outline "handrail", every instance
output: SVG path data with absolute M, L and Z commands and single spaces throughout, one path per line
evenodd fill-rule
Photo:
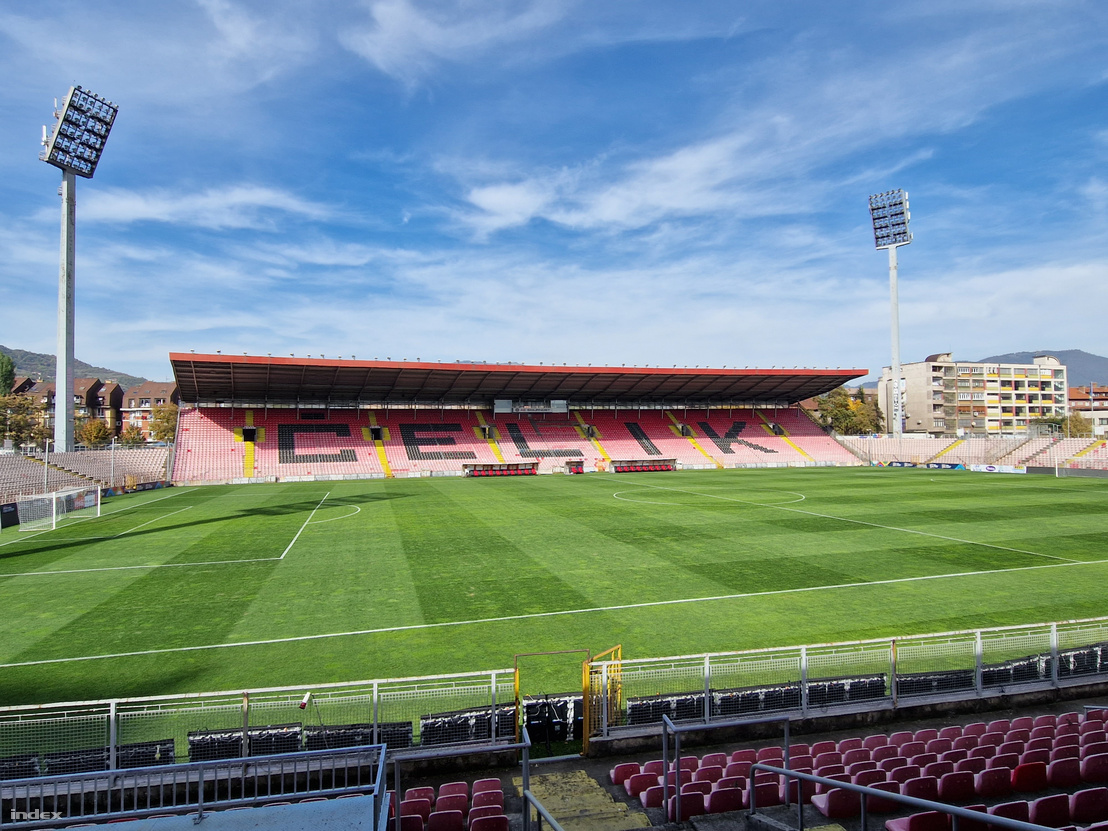
M 986 822 L 990 825 L 1012 831 L 1049 831 L 1048 827 L 985 813 L 947 804 L 886 791 L 820 776 L 761 763 L 754 763 L 751 768 L 751 783 L 757 771 L 765 771 L 798 780 L 798 831 L 804 831 L 803 810 L 803 781 L 824 784 L 859 793 L 861 797 L 861 814 L 860 823 L 861 831 L 867 831 L 867 798 L 872 797 L 890 800 L 927 811 L 936 811 L 948 814 L 952 817 L 952 831 L 958 831 L 958 819 L 980 822 Z M 751 787 L 749 816 L 757 815 L 756 788 Z
M 678 726 L 674 724 L 668 715 L 663 714 L 661 728 L 663 748 L 663 806 L 668 806 L 669 790 L 668 735 L 671 730 L 674 734 L 675 768 L 678 771 L 675 784 L 675 816 L 680 822 L 681 816 L 680 736 L 682 733 L 721 728 L 784 722 L 784 732 L 783 758 L 785 766 L 789 765 L 790 721 L 789 716 L 778 716 L 753 719 L 739 719 L 723 722 L 700 723 Z M 788 795 L 786 791 L 786 804 Z
M 562 827 L 550 814 L 547 810 L 531 792 L 532 791 L 524 789 L 523 793 L 524 825 L 525 830 L 529 828 L 530 814 L 530 806 L 534 806 L 538 815 L 537 828 L 542 829 L 542 820 L 545 819 L 554 831 L 565 831 Z

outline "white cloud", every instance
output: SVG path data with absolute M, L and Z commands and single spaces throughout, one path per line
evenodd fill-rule
M 302 199 L 280 189 L 253 185 L 240 185 L 189 194 L 179 195 L 167 190 L 160 190 L 143 193 L 117 188 L 98 189 L 81 201 L 81 221 L 115 223 L 157 222 L 216 229 L 242 229 L 271 227 L 274 213 L 291 215 L 318 221 L 329 216 L 331 211 L 325 206 Z

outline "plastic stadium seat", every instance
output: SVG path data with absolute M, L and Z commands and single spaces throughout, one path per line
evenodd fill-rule
M 843 753 L 842 758 L 842 763 L 848 766 L 857 762 L 867 762 L 871 760 L 871 751 L 864 748 L 854 748 Z
M 502 784 L 500 778 L 486 778 L 477 780 L 473 783 L 472 790 L 474 794 L 485 791 L 493 790 L 502 791 Z M 639 765 L 636 763 L 628 763 L 638 769 Z
M 945 738 L 936 738 L 927 742 L 925 748 L 926 752 L 941 754 L 953 749 L 953 740 Z
M 1031 730 L 1035 725 L 1035 718 L 1028 716 L 1018 717 L 1011 721 L 1010 730 Z
M 1081 757 L 1084 758 L 1097 755 L 1108 754 L 1108 742 L 1099 742 L 1081 746 L 1080 751 Z
M 655 785 L 643 791 L 640 795 L 640 800 L 644 808 L 659 808 L 663 807 L 664 789 L 662 785 Z
M 1054 828 L 1060 828 L 1070 823 L 1070 805 L 1069 794 L 1058 794 L 1039 798 L 1030 803 L 1029 814 L 1029 822 Z
M 910 731 L 899 731 L 889 735 L 889 744 L 898 747 L 914 740 L 914 734 Z
M 902 785 L 909 780 L 919 778 L 922 772 L 918 766 L 912 765 L 907 765 L 902 767 L 897 768 L 889 773 L 889 780 L 898 782 Z
M 709 794 L 705 808 L 707 813 L 712 814 L 729 812 L 741 810 L 746 807 L 744 792 L 738 789 L 728 788 L 726 789 L 716 790 Z
M 812 795 L 826 793 L 838 785 L 820 782 L 818 783 L 809 783 L 813 793 Z M 851 778 L 848 774 L 842 773 L 828 774 L 825 778 L 832 780 L 832 782 L 851 782 Z
M 968 751 L 978 746 L 980 737 L 972 735 L 963 735 L 953 741 L 953 749 L 963 749 Z
M 788 767 L 793 770 L 804 768 L 814 769 L 814 760 L 812 756 L 808 754 L 798 754 L 795 756 L 791 756 L 790 758 Z
M 798 756 L 811 756 L 809 743 L 796 743 L 794 744 L 790 744 L 789 751 L 790 758 Z
M 818 754 L 814 756 L 814 767 L 818 769 L 831 765 L 843 764 L 842 754 L 835 751 Z
M 735 776 L 749 777 L 752 762 L 730 762 L 724 769 L 724 773 L 725 777 L 737 777 Z
M 746 800 L 748 805 L 756 804 L 758 806 L 763 808 L 781 804 L 780 794 L 778 792 L 777 784 L 772 782 L 758 783 L 749 786 L 746 792 Z
M 866 805 L 868 813 L 900 813 L 904 806 L 900 803 L 888 798 L 868 796 Z M 897 794 L 901 792 L 899 784 L 895 782 L 883 782 L 876 783 L 872 786 L 875 790 L 879 790 Z
M 849 751 L 860 749 L 864 747 L 864 740 L 859 737 L 853 737 L 851 738 L 843 739 L 838 742 L 836 748 L 841 753 L 845 753 Z
M 429 800 L 423 798 L 419 799 L 406 799 L 400 802 L 400 816 L 417 815 L 425 823 L 431 812 L 431 804 Z
M 954 803 L 967 802 L 976 796 L 974 775 L 968 771 L 947 773 L 939 778 L 938 793 L 939 800 L 948 803 Z
M 938 761 L 925 766 L 922 770 L 922 775 L 938 778 L 954 772 L 954 762 Z
M 711 783 L 723 778 L 724 772 L 724 768 L 719 766 L 713 766 L 709 767 L 700 767 L 694 774 L 694 782 L 706 782 Z
M 938 780 L 933 777 L 921 776 L 901 783 L 901 794 L 931 801 L 938 801 Z
M 922 769 L 928 765 L 938 762 L 939 758 L 937 754 L 924 752 L 916 755 L 910 759 L 910 764 L 916 765 Z
M 1076 792 L 1070 795 L 1069 820 L 1074 823 L 1083 825 L 1097 822 L 1108 821 L 1108 788 L 1100 787 Z
M 991 733 L 993 732 L 1006 733 L 1011 727 L 1011 721 L 1004 719 L 999 719 L 989 722 L 987 725 L 987 732 Z
M 814 791 L 814 785 L 794 778 L 781 777 L 781 780 L 778 786 L 778 797 L 781 804 L 787 801 L 790 805 L 801 801 L 799 796 L 803 793 L 803 803 L 809 804 Z
M 899 747 L 892 745 L 885 745 L 874 748 L 871 753 L 871 760 L 879 762 L 885 759 L 897 757 L 901 757 Z
M 915 732 L 914 737 L 916 741 L 923 742 L 925 743 L 938 738 L 939 733 L 937 729 L 933 728 L 923 728 Z
M 1025 749 L 1025 743 L 1021 741 L 1007 741 L 997 747 L 997 755 L 1014 754 L 1019 755 L 1023 753 Z
M 978 758 L 989 759 L 996 755 L 996 745 L 979 745 L 969 751 L 969 758 Z
M 459 811 L 464 816 L 469 807 L 469 800 L 465 795 L 459 794 L 452 794 L 448 795 L 440 795 L 435 804 L 435 812 L 446 813 L 453 811 Z M 446 822 L 445 819 L 440 822 Z
M 1075 732 L 1072 733 L 1056 735 L 1054 739 L 1054 746 L 1055 748 L 1067 746 L 1080 746 L 1080 736 Z
M 959 725 L 952 725 L 940 729 L 938 736 L 939 738 L 948 739 L 952 741 L 962 736 L 963 734 L 963 728 Z
M 1011 793 L 1011 770 L 1004 768 L 992 768 L 980 772 L 975 775 L 975 790 L 979 798 L 990 799 L 1001 798 Z
M 1048 738 L 1053 740 L 1055 733 L 1055 726 L 1051 724 L 1049 725 L 1038 725 L 1032 728 L 1030 735 L 1030 739 Z
M 952 749 L 940 755 L 940 761 L 948 761 L 955 764 L 969 757 L 969 750 L 960 749 Z
M 762 762 L 770 762 L 783 759 L 783 748 L 779 746 L 771 746 L 762 748 L 757 751 L 757 761 Z
M 646 772 L 632 775 L 625 780 L 624 787 L 628 795 L 633 798 L 639 796 L 642 792 L 648 788 L 659 784 L 659 776 L 655 774 Z
M 1089 783 L 1104 782 L 1108 782 L 1108 754 L 1099 754 L 1101 755 L 1088 756 L 1081 760 L 1081 768 L 1080 768 L 1082 780 Z
M 488 805 L 471 808 L 468 818 L 468 823 L 471 827 L 473 822 L 480 818 L 494 816 L 503 815 L 503 809 L 495 805 Z
M 677 796 L 671 797 L 667 809 L 667 815 L 670 821 L 683 821 L 690 817 L 705 814 L 705 799 L 703 794 L 695 793 L 681 794 L 681 816 L 677 817 Z
M 424 821 L 421 816 L 414 814 L 404 815 L 400 816 L 401 831 L 424 831 Z
M 426 831 L 465 831 L 465 825 L 462 811 L 454 809 L 432 812 L 427 820 Z
M 831 778 L 849 776 L 844 765 L 830 765 L 822 768 L 816 768 L 814 771 L 815 775 Z
M 745 762 L 752 763 L 757 761 L 757 751 L 750 749 L 743 749 L 732 752 L 730 759 L 731 763 Z
M 963 736 L 980 736 L 986 733 L 988 729 L 984 723 L 979 722 L 963 726 Z
M 610 770 L 610 780 L 613 785 L 622 786 L 631 775 L 641 773 L 641 768 L 639 764 L 635 763 L 620 763 Z M 476 792 L 477 782 L 474 786 Z M 496 784 L 499 786 L 499 779 Z
M 860 812 L 860 797 L 859 793 L 835 787 L 826 793 L 814 795 L 812 799 L 812 804 L 822 814 L 830 819 L 839 819 L 856 817 Z
M 1029 739 L 1025 746 L 1025 752 L 1033 750 L 1047 750 L 1049 753 L 1053 748 L 1053 738 L 1044 737 L 1040 738 L 1033 738 Z
M 658 776 L 664 772 L 665 768 L 665 764 L 664 760 L 652 760 L 645 763 L 642 767 L 642 773 L 649 773 Z
M 726 776 L 714 783 L 714 790 L 718 790 L 734 788 L 745 791 L 747 787 L 748 783 L 747 777 L 742 776 L 726 777 Z
M 990 815 L 1027 822 L 1029 817 L 1030 806 L 1028 802 L 1022 800 L 998 804 L 990 807 L 987 811 Z
M 710 782 L 702 781 L 700 782 L 692 782 L 681 786 L 681 794 L 694 793 L 698 793 L 705 796 L 713 791 L 713 784 Z
M 908 765 L 908 759 L 902 756 L 897 756 L 893 757 L 887 758 L 878 762 L 879 769 L 889 772 Z
M 870 771 L 879 771 L 877 763 L 872 761 L 860 761 L 846 766 L 846 773 L 853 777 L 863 772 Z
M 854 784 L 865 786 L 869 786 L 879 782 L 887 781 L 885 772 L 875 769 L 871 770 L 866 770 L 852 775 L 852 780 Z
M 1048 727 L 1053 728 L 1057 722 L 1057 717 L 1052 714 L 1043 714 L 1034 718 L 1033 723 L 1033 728 Z
M 1019 756 L 1013 753 L 1011 754 L 997 755 L 989 759 L 987 764 L 987 768 L 1004 768 L 1015 769 L 1019 764 Z
M 889 742 L 888 736 L 881 734 L 875 734 L 865 737 L 863 740 L 863 746 L 872 751 L 880 747 L 888 746 Z
M 1040 762 L 1046 764 L 1050 762 L 1050 750 L 1039 749 L 1037 750 L 1026 750 L 1020 757 L 1020 764 L 1025 764 L 1035 762 Z
M 1079 734 L 1084 735 L 1091 732 L 1103 732 L 1105 728 L 1104 720 L 1099 719 L 1087 719 L 1079 725 Z
M 1035 792 L 1044 790 L 1048 787 L 1047 772 L 1047 765 L 1042 762 L 1032 762 L 1024 764 L 1019 764 L 1012 770 L 1011 779 L 1013 791 L 1022 793 Z
M 472 807 L 478 807 L 495 806 L 503 808 L 504 799 L 504 795 L 502 790 L 488 791 L 483 791 L 475 793 L 472 798 Z
M 729 756 L 725 753 L 711 753 L 705 755 L 700 761 L 699 767 L 702 769 L 708 767 L 717 767 L 724 768 L 729 762 Z
M 1006 734 L 1006 742 L 1021 742 L 1025 743 L 1030 740 L 1031 737 L 1029 728 L 1018 729 L 1013 727 Z
M 458 795 L 469 796 L 469 787 L 468 782 L 460 781 L 441 784 L 437 793 L 440 798 L 444 796 L 453 795 Z
M 481 817 L 471 820 L 468 827 L 469 831 L 509 831 L 510 825 L 509 818 L 503 814 Z
M 693 772 L 686 769 L 672 770 L 666 773 L 664 777 L 662 776 L 657 777 L 657 784 L 667 784 L 672 788 L 676 786 L 678 782 L 685 784 L 692 782 L 693 776 Z
M 1080 734 L 1079 743 L 1082 748 L 1092 744 L 1108 741 L 1108 734 L 1103 730 L 1096 731 Z
M 1051 787 L 1062 789 L 1073 789 L 1082 783 L 1080 759 L 1074 758 L 1064 758 L 1050 762 L 1047 767 L 1047 781 Z
M 887 820 L 885 824 L 887 831 L 949 831 L 950 827 L 949 815 L 938 811 L 931 811 L 914 814 L 904 817 Z
M 968 771 L 976 774 L 986 769 L 987 760 L 983 758 L 973 758 L 971 757 L 955 763 L 955 772 Z
M 433 787 L 417 787 L 406 789 L 403 800 L 408 800 L 425 799 L 433 805 L 435 800 L 435 792 Z
M 1078 746 L 1074 745 L 1055 747 L 1050 754 L 1050 763 L 1065 759 L 1080 759 L 1080 750 Z
M 978 737 L 979 738 L 979 746 L 986 745 L 998 746 L 1002 744 L 1006 741 L 1006 734 L 1002 732 L 988 732 Z
M 905 742 L 900 746 L 901 754 L 906 757 L 911 758 L 925 752 L 926 746 L 924 742 L 917 741 Z
M 834 752 L 837 750 L 837 743 L 833 741 L 819 741 L 812 744 L 810 748 L 809 754 L 815 757 L 823 753 Z

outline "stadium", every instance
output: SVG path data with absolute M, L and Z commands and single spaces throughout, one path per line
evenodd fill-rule
M 4 500 L 17 516 L 0 538 L 8 601 L 0 684 L 0 776 L 28 789 L 5 791 L 5 808 L 62 828 L 74 819 L 129 819 L 163 829 L 189 814 L 222 823 L 225 809 L 274 803 L 291 811 L 338 810 L 337 795 L 366 794 L 377 814 L 365 827 L 451 827 L 456 809 L 475 830 L 525 822 L 525 798 L 552 807 L 559 789 L 491 786 L 498 774 L 466 776 L 464 804 L 451 809 L 457 776 L 419 781 L 420 765 L 526 759 L 548 755 L 559 765 L 600 764 L 604 806 L 577 827 L 638 827 L 705 814 L 749 820 L 800 801 L 810 818 L 854 821 L 866 796 L 834 781 L 958 805 L 1022 801 L 1028 813 L 1104 784 L 1103 711 L 1094 708 L 1108 681 L 1108 620 L 1102 617 L 1108 546 L 1102 527 L 1104 442 L 1060 439 L 841 438 L 826 431 L 799 403 L 866 375 L 866 370 L 599 367 L 338 360 L 172 353 L 182 403 L 173 447 L 63 454 L 61 459 L 4 458 Z M 228 791 L 181 788 L 157 801 L 102 782 L 102 771 L 124 769 L 146 788 L 180 767 L 235 781 Z M 1020 716 L 981 724 L 997 745 L 976 741 L 981 708 L 1020 709 Z M 258 770 L 291 764 L 288 787 L 260 786 Z M 726 748 L 680 758 L 680 735 L 689 741 Z M 801 793 L 794 778 L 750 768 L 756 763 L 813 777 Z M 592 785 L 571 788 L 571 812 L 589 802 Z M 478 782 L 500 794 L 499 805 L 479 805 Z M 56 787 L 107 798 L 61 802 Z M 913 811 L 891 800 L 869 803 L 904 818 Z M 253 778 L 228 772 L 243 757 L 255 760 Z M 290 812 L 275 828 L 323 820 Z M 384 818 L 385 770 L 396 777 Z M 1099 814 L 1075 807 L 1062 823 Z M 313 763 L 330 773 L 313 781 Z

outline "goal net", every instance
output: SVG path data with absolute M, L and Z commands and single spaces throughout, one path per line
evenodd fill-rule
M 100 488 L 96 485 L 83 488 L 78 488 L 20 498 L 16 504 L 19 531 L 31 531 L 52 530 L 65 520 L 95 517 L 100 516 Z

